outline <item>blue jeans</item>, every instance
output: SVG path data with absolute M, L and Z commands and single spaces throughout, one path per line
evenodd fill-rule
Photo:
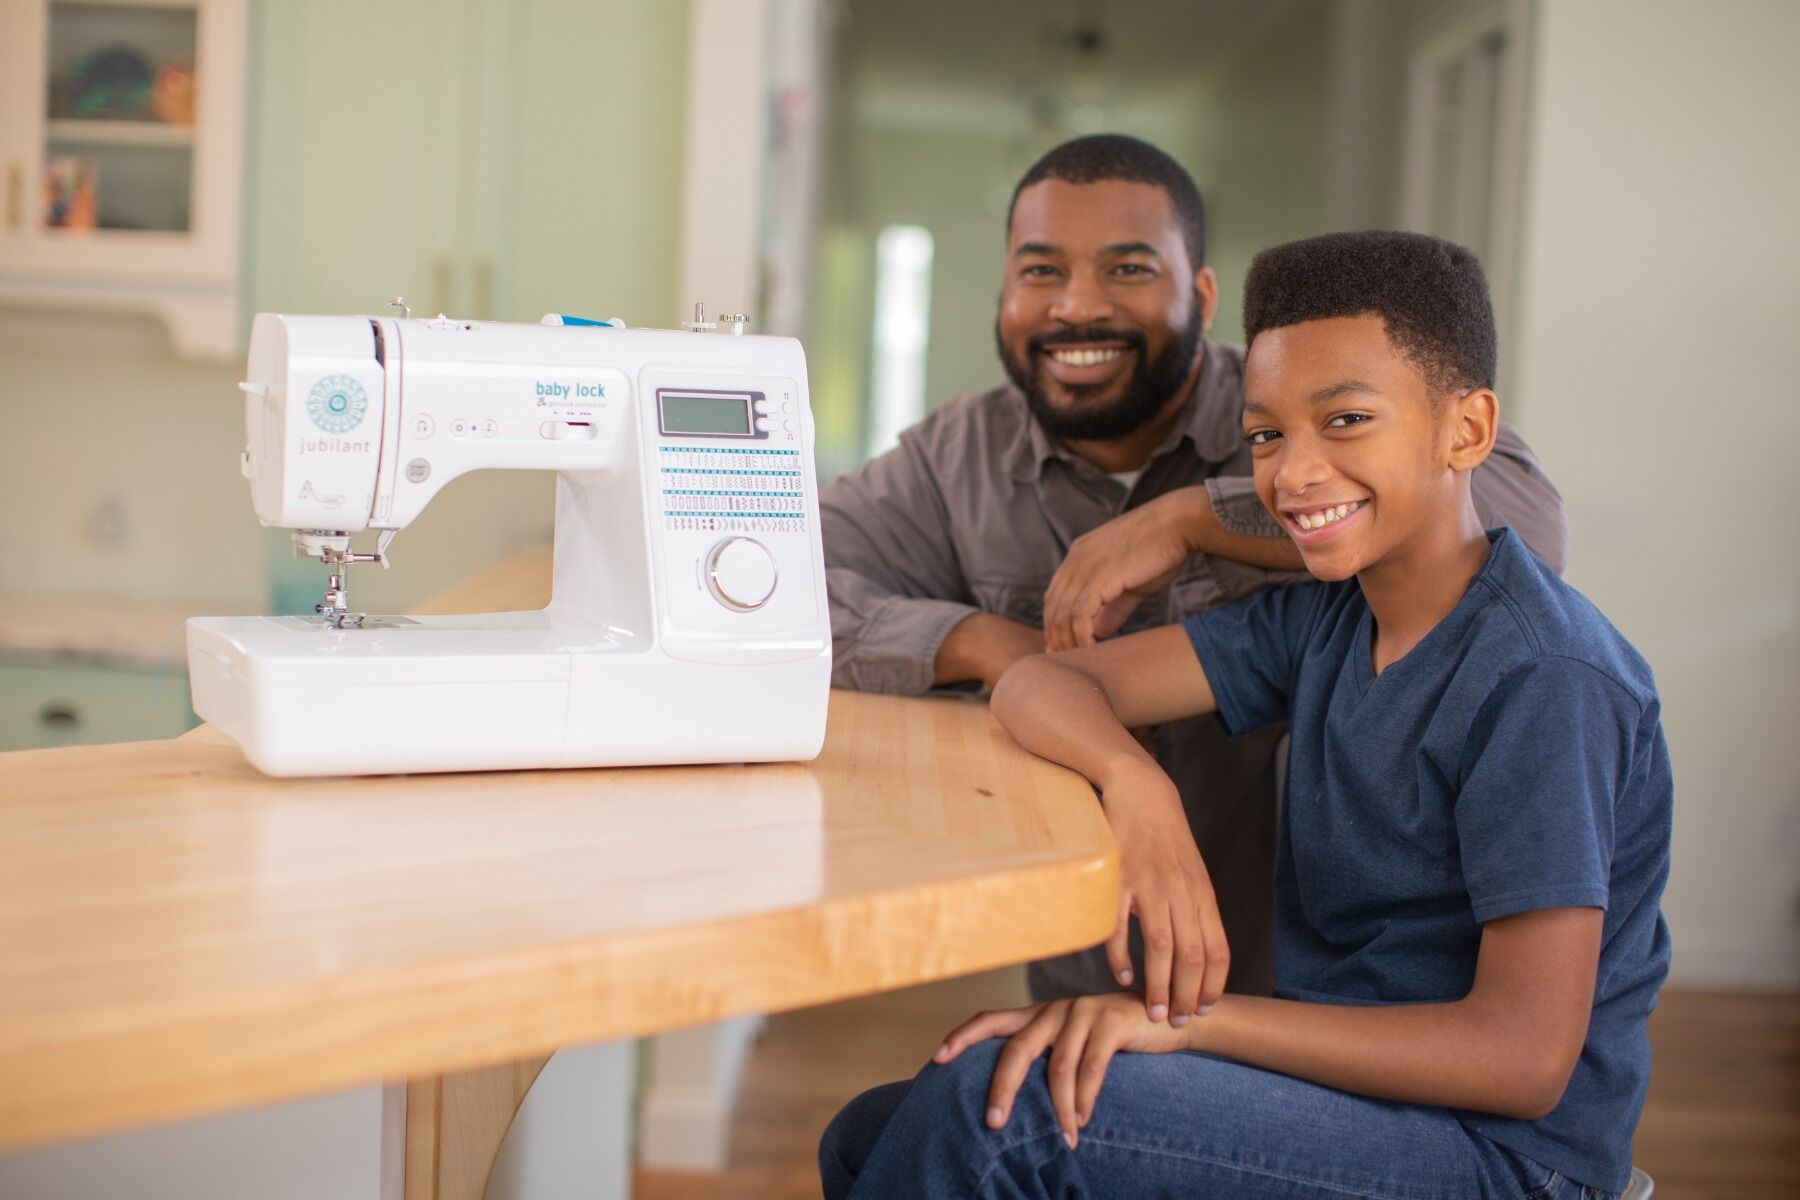
M 1602 1195 L 1467 1130 L 1449 1110 L 1374 1100 L 1202 1054 L 1121 1054 L 1112 1061 L 1091 1120 L 1072 1152 L 1063 1141 L 1046 1086 L 1044 1057 L 1034 1064 L 1003 1130 L 985 1126 L 986 1095 L 1002 1042 L 993 1040 L 971 1048 L 948 1066 L 929 1065 L 913 1080 L 872 1089 L 844 1108 L 827 1128 L 819 1150 L 825 1198 L 981 1197 L 993 1200 L 1138 1200 L 1150 1197 L 1204 1197 L 1450 1200 L 1489 1197 L 1523 1200 L 1595 1200 Z

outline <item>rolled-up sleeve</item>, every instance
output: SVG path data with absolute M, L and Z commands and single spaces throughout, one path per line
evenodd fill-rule
M 1509 426 L 1500 425 L 1492 452 L 1471 477 L 1471 491 L 1476 513 L 1486 529 L 1509 525 L 1536 555 L 1560 575 L 1567 564 L 1569 535 L 1563 500 L 1520 435 Z
M 932 469 L 920 428 L 903 435 L 899 447 L 825 487 L 819 498 L 834 649 L 833 683 L 863 691 L 920 694 L 932 688 L 937 651 L 954 626 L 977 611 L 951 541 L 951 520 Z

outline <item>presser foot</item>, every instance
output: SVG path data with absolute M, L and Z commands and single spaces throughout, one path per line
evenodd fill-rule
M 349 534 L 332 531 L 307 530 L 294 532 L 293 538 L 296 556 L 316 559 L 336 569 L 330 573 L 322 602 L 314 608 L 325 627 L 336 629 L 362 629 L 368 620 L 367 614 L 351 609 L 348 602 L 347 573 L 349 565 L 360 562 L 380 563 L 384 568 L 389 565 L 385 553 L 364 554 L 351 551 Z

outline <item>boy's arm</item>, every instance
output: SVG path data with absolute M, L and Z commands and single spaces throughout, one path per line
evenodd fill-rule
M 1543 1117 L 1558 1105 L 1584 1045 L 1593 1002 L 1604 913 L 1599 908 L 1557 908 L 1528 912 L 1492 921 L 1483 927 L 1475 981 L 1465 999 L 1443 1004 L 1360 1006 L 1304 1003 L 1234 995 L 1223 998 L 1213 1012 L 1186 1029 L 1188 1047 L 1360 1094 L 1412 1103 L 1468 1109 L 1522 1119 Z
M 1007 671 L 993 693 L 992 706 L 998 719 L 1026 749 L 1078 771 L 1098 787 L 1120 852 L 1122 884 L 1118 920 L 1106 948 L 1110 967 L 1122 986 L 1133 986 L 1128 936 L 1130 915 L 1137 914 L 1145 942 L 1144 1011 L 1151 1021 L 1183 1026 L 1194 1014 L 1206 1012 L 1222 994 L 1229 969 L 1229 950 L 1208 874 L 1195 844 L 1177 788 L 1129 730 L 1214 710 L 1213 692 L 1184 628 L 1172 625 L 1063 654 L 1028 657 Z

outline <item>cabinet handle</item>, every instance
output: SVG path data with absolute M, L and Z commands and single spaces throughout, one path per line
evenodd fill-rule
M 484 320 L 493 320 L 493 295 L 494 273 L 492 261 L 486 258 L 476 260 L 473 270 L 474 305 L 476 318 Z
M 9 230 L 19 230 L 22 219 L 23 169 L 16 161 L 8 165 L 7 180 L 7 223 Z

